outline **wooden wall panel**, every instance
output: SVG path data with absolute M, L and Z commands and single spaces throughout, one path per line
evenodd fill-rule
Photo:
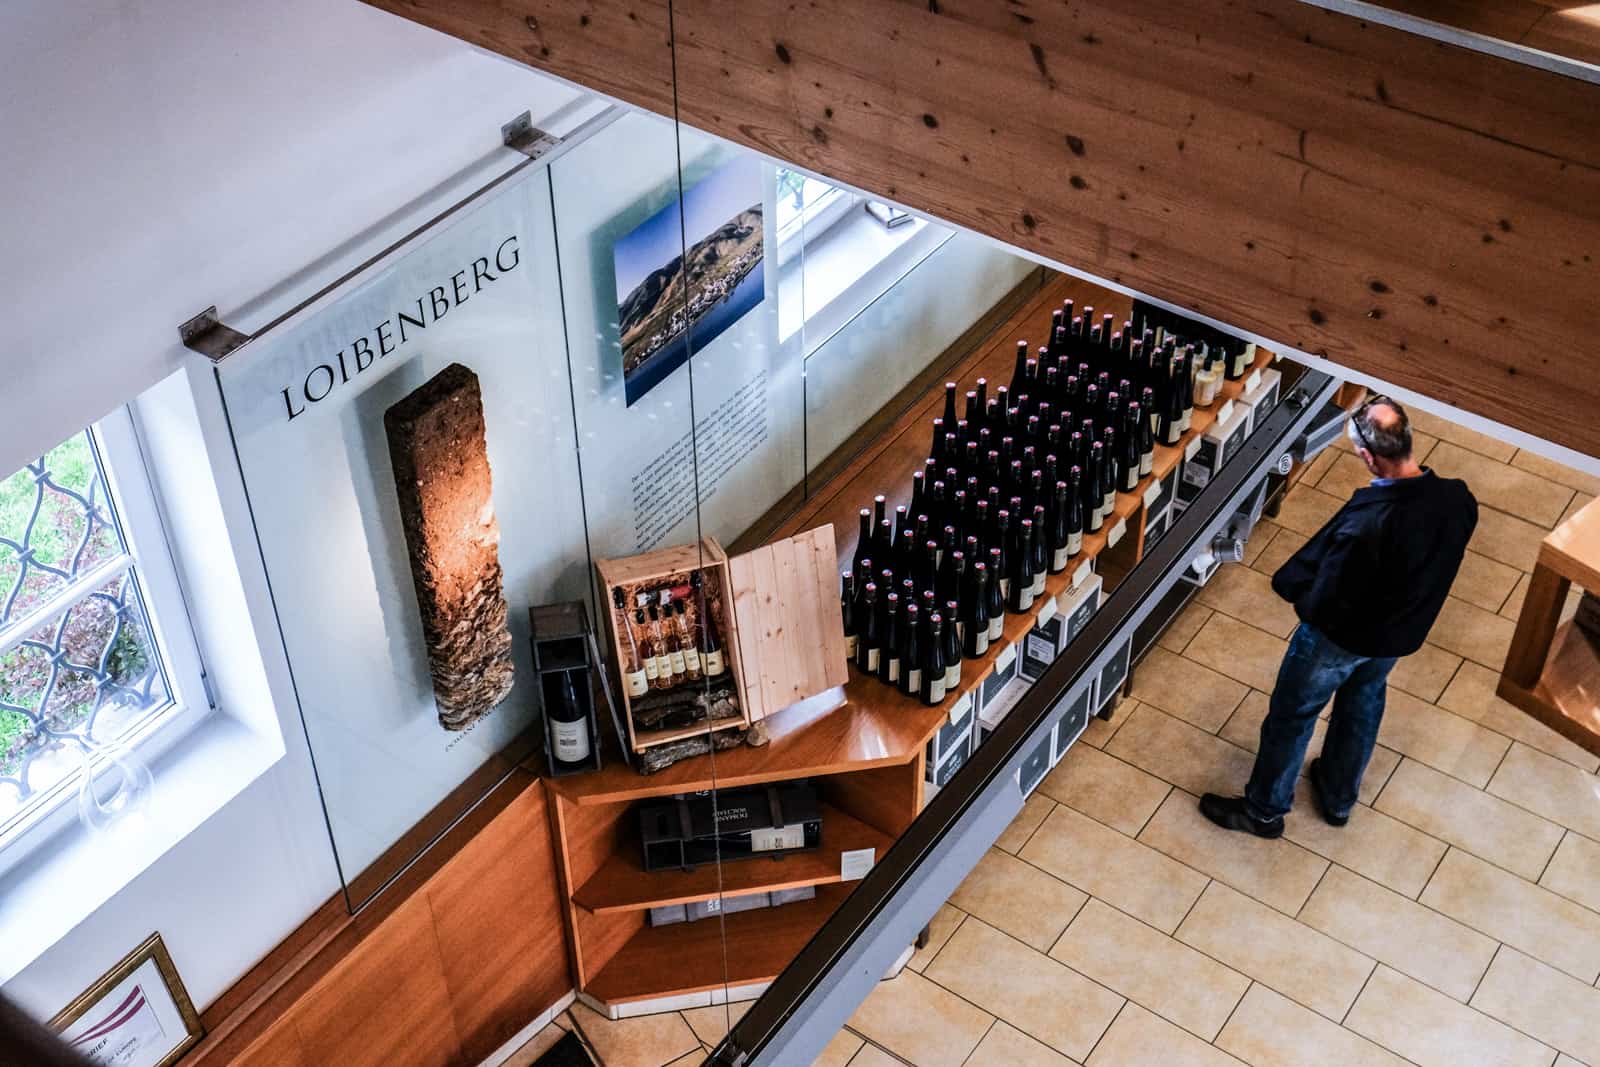
M 1600 87 L 1287 0 L 1075 0 L 1066 4 L 979 0 L 674 0 L 670 23 L 664 0 L 529 0 L 514 14 L 491 0 L 367 0 L 383 8 L 707 130 L 1108 279 L 1588 453 L 1600 456 L 1600 204 Z M 675 84 L 665 27 L 677 42 Z

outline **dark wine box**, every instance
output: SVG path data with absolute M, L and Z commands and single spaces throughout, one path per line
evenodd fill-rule
M 1007 691 L 1008 687 L 1018 676 L 1019 666 L 1016 645 L 1008 644 L 1001 649 L 990 673 L 983 678 L 976 691 L 977 695 L 976 714 L 982 733 L 980 740 L 993 728 L 1015 702 L 1016 694 Z
M 1037 680 L 1055 659 L 1067 642 L 1066 620 L 1058 612 L 1058 600 L 1045 597 L 1035 616 L 1035 624 L 1023 638 L 1019 669 L 1021 676 L 1030 680 Z
M 1084 582 L 1076 588 L 1065 591 L 1057 598 L 1058 613 L 1064 621 L 1064 632 L 1062 638 L 1062 648 L 1066 647 L 1081 634 L 1098 609 L 1103 588 L 1103 578 L 1097 574 L 1090 574 Z
M 1052 766 L 1059 763 L 1068 749 L 1083 732 L 1087 724 L 1093 687 L 1084 683 L 1064 701 L 1065 710 L 1055 726 L 1053 740 Z
M 937 772 L 958 748 L 970 745 L 972 734 L 971 728 L 976 718 L 974 694 L 968 692 L 954 702 L 948 712 L 947 719 L 926 746 L 925 775 L 927 781 L 936 781 Z
M 948 751 L 944 760 L 932 774 L 931 784 L 937 788 L 941 788 L 948 783 L 967 761 L 972 753 L 976 735 L 976 723 L 974 728 L 970 730 Z
M 1018 779 L 1023 797 L 1029 796 L 1044 778 L 1051 766 L 1054 732 L 1048 732 L 1025 758 L 1018 772 Z
M 1095 683 L 1095 697 L 1094 704 L 1097 709 L 1103 708 L 1116 699 L 1127 677 L 1130 665 L 1132 638 L 1131 634 L 1116 650 L 1109 661 L 1103 667 Z
M 1191 454 L 1187 450 L 1177 488 L 1177 498 L 1187 504 L 1196 498 L 1230 459 L 1239 452 L 1249 435 L 1250 427 L 1249 410 L 1228 401 L 1218 413 L 1218 420 L 1202 435 L 1195 439 L 1199 444 Z
M 599 667 L 601 661 L 584 601 L 568 601 L 529 607 L 530 637 L 535 674 L 538 678 L 539 717 L 543 733 L 548 773 L 553 777 L 596 771 L 601 768 L 601 741 L 598 712 L 596 708 L 597 685 L 621 737 L 625 736 L 615 718 L 615 706 L 611 698 L 608 679 Z M 590 747 L 590 757 L 583 764 L 567 764 L 555 759 L 555 742 L 543 695 L 547 677 L 562 673 L 572 674 L 575 689 L 581 697 L 588 696 L 587 718 Z
M 792 852 L 817 849 L 821 844 L 820 808 L 815 788 L 805 781 L 692 794 L 642 804 L 638 810 L 645 870 L 690 869 L 703 863 L 760 857 L 777 858 Z M 794 844 L 779 841 L 787 836 Z
M 1147 551 L 1164 536 L 1170 527 L 1173 508 L 1167 507 L 1156 513 L 1151 513 L 1146 520 L 1145 531 L 1145 551 Z

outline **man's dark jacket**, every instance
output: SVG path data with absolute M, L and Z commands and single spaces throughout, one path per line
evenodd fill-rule
M 1294 605 L 1298 616 L 1345 650 L 1362 656 L 1397 657 L 1413 653 L 1423 645 L 1452 585 L 1477 520 L 1477 504 L 1463 480 L 1441 478 L 1426 468 L 1422 475 L 1360 489 L 1272 578 L 1273 590 Z

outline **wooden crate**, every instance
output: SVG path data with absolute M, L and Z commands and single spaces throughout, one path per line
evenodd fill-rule
M 765 545 L 730 559 L 715 538 L 618 559 L 599 559 L 595 564 L 606 608 L 607 627 L 630 746 L 636 752 L 681 738 L 718 730 L 741 728 L 846 681 L 848 674 L 837 586 L 835 541 L 831 524 Z M 615 604 L 613 589 L 623 589 L 625 605 L 633 605 L 639 591 L 687 583 L 697 570 L 734 679 L 741 716 L 673 729 L 640 730 L 634 722 L 631 698 L 620 675 L 620 634 L 628 622 Z

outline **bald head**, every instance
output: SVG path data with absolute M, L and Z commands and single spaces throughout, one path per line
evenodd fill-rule
M 1351 418 L 1351 439 L 1357 448 L 1370 453 L 1375 460 L 1400 463 L 1409 459 L 1412 449 L 1412 437 L 1408 419 L 1404 409 L 1396 402 L 1386 397 L 1377 397 L 1365 403 Z

